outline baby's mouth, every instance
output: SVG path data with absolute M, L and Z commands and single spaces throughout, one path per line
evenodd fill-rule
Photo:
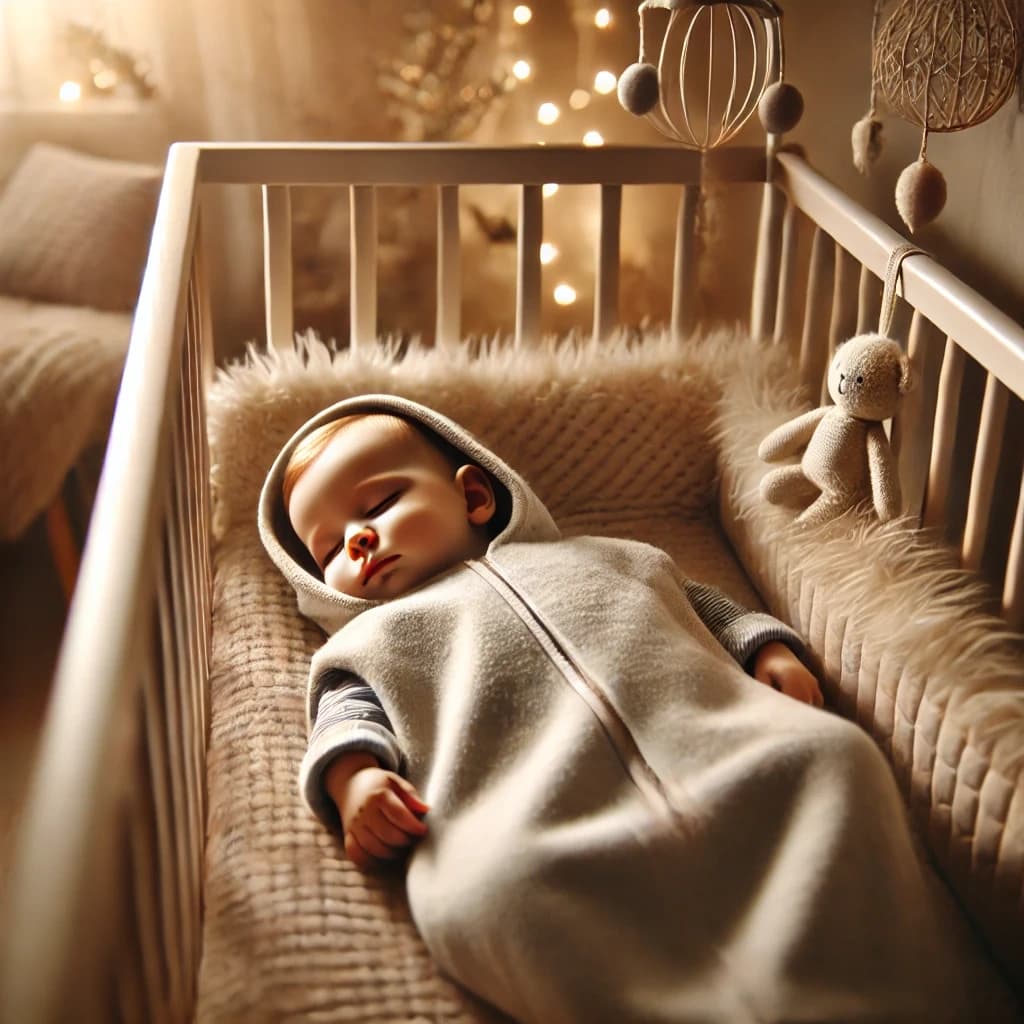
M 375 575 L 390 564 L 394 562 L 402 556 L 396 554 L 380 559 L 372 559 L 365 563 L 362 575 L 361 584 L 365 587 Z

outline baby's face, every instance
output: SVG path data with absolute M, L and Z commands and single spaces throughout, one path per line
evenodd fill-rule
M 354 597 L 376 600 L 395 598 L 462 561 L 483 555 L 487 541 L 480 529 L 479 497 L 471 494 L 475 478 L 485 476 L 477 467 L 465 466 L 456 471 L 428 441 L 382 417 L 366 417 L 343 427 L 298 479 L 291 494 L 288 513 L 293 528 L 322 571 L 327 586 Z

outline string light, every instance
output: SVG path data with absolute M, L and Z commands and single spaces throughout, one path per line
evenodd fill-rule
M 80 100 L 82 91 L 79 82 L 69 80 L 62 83 L 58 93 L 60 101 L 70 103 Z
M 512 71 L 515 78 L 521 81 L 529 78 L 532 72 L 532 68 L 529 62 L 525 60 L 518 60 L 513 64 Z
M 530 7 L 526 5 L 519 5 L 514 8 L 512 16 L 515 22 L 520 25 L 526 25 L 532 18 L 532 11 Z
M 612 72 L 607 70 L 601 70 L 595 75 L 594 82 L 594 90 L 603 95 L 609 94 L 616 89 L 617 79 L 616 75 Z
M 559 256 L 559 249 L 553 244 L 549 242 L 543 242 L 540 248 L 540 259 L 542 264 L 547 265 L 553 262 Z
M 573 304 L 577 298 L 577 293 L 575 289 L 567 283 L 563 282 L 557 285 L 552 293 L 555 300 L 559 305 L 566 306 Z
M 560 109 L 553 103 L 549 102 L 545 102 L 538 107 L 537 118 L 538 122 L 543 125 L 552 125 L 560 118 Z
M 606 28 L 610 25 L 612 20 L 610 11 L 605 8 L 601 8 L 595 13 L 594 20 L 595 25 L 600 29 Z
M 590 130 L 584 134 L 582 141 L 585 146 L 591 147 L 600 146 L 604 144 L 603 136 L 596 130 Z
M 545 183 L 542 187 L 542 194 L 543 198 L 549 198 L 555 195 L 559 189 L 559 185 L 556 183 Z
M 591 98 L 590 94 L 587 90 L 576 88 L 571 94 L 569 98 L 569 105 L 574 110 L 580 110 L 584 109 L 589 105 Z

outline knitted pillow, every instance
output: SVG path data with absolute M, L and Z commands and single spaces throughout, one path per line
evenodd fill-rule
M 46 143 L 38 143 L 31 148 L 11 176 L 0 199 L 0 291 L 13 296 L 113 311 L 132 311 L 137 298 L 159 192 L 161 172 L 155 167 L 96 157 Z

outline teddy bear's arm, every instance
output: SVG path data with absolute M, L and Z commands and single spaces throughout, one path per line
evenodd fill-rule
M 888 521 L 899 514 L 901 503 L 900 483 L 896 463 L 883 428 L 879 422 L 870 426 L 867 435 L 867 452 L 873 500 L 880 521 Z
M 779 460 L 795 453 L 807 444 L 819 423 L 829 411 L 829 407 L 821 407 L 809 411 L 777 427 L 762 440 L 758 448 L 758 456 L 763 461 L 769 462 Z

